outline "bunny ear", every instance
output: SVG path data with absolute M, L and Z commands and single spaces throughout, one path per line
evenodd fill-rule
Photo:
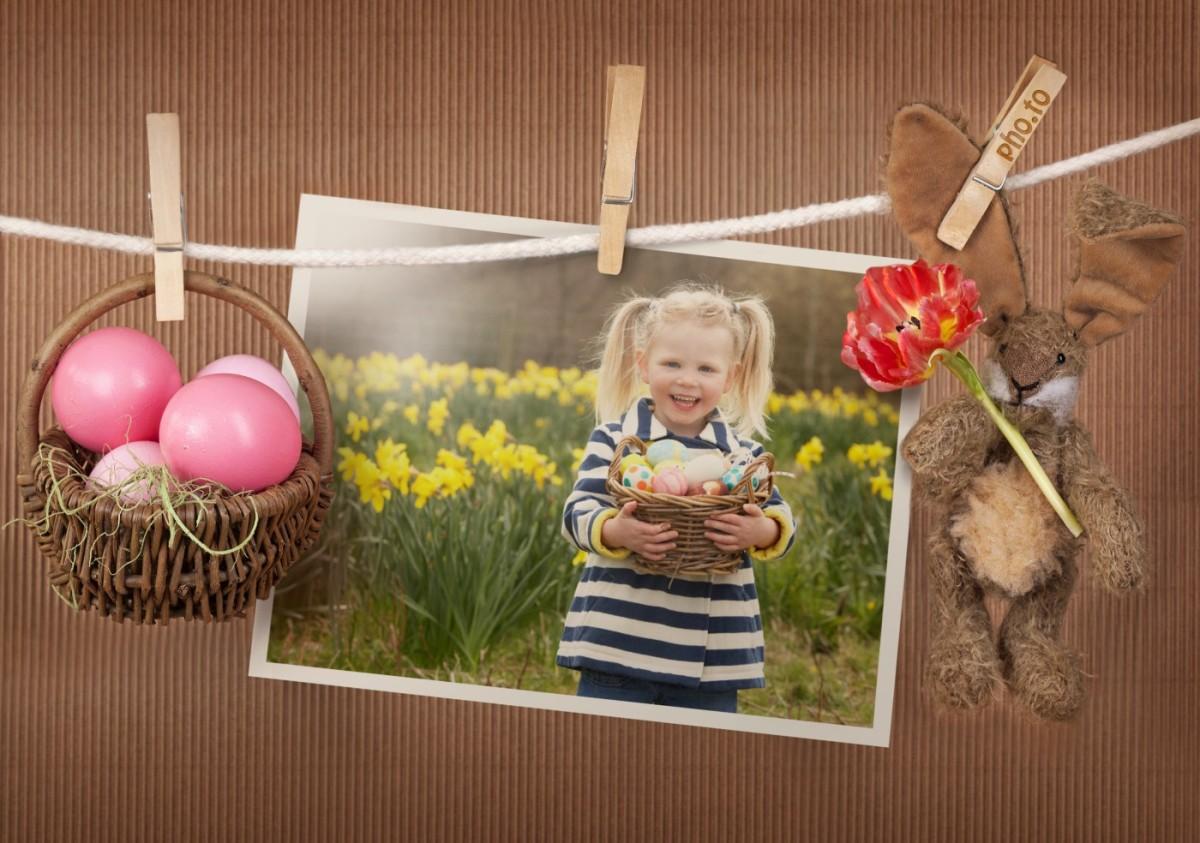
M 1170 277 L 1183 254 L 1185 229 L 1178 218 L 1166 212 L 1126 198 L 1099 182 L 1091 179 L 1078 192 L 1071 228 L 1079 246 L 1079 266 L 1076 279 L 1064 302 L 1064 317 L 1086 345 L 1094 346 L 1122 333 L 1150 304 Z
M 989 318 L 980 329 L 990 334 L 1000 327 L 1001 317 L 1015 317 L 1026 311 L 1027 301 L 1021 260 L 1003 199 L 993 199 L 964 249 L 957 250 L 936 238 L 939 226 L 982 152 L 969 138 L 963 127 L 950 120 L 937 106 L 919 103 L 905 106 L 894 117 L 889 131 L 890 145 L 885 172 L 885 182 L 896 221 L 927 264 L 952 263 L 962 268 L 966 277 L 974 280 L 980 292 L 981 307 Z

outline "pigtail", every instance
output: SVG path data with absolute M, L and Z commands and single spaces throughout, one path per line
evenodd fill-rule
M 602 332 L 603 345 L 598 372 L 595 411 L 597 424 L 617 419 L 629 408 L 640 392 L 640 383 L 637 375 L 635 355 L 637 323 L 653 303 L 652 299 L 644 297 L 630 298 L 610 315 Z
M 759 297 L 736 300 L 734 318 L 743 320 L 746 338 L 738 372 L 730 392 L 728 415 L 740 436 L 749 437 L 756 434 L 765 440 L 768 436 L 764 409 L 773 388 L 772 366 L 775 340 L 775 331 L 772 316 Z

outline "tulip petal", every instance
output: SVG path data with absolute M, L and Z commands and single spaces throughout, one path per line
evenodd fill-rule
M 858 309 L 848 315 L 841 358 L 845 364 L 858 370 L 872 388 L 882 391 L 918 384 L 932 374 L 930 356 L 939 349 L 953 350 L 961 345 L 985 318 L 977 306 L 979 295 L 977 286 L 954 264 L 928 265 L 919 260 L 912 264 L 870 268 L 857 287 Z

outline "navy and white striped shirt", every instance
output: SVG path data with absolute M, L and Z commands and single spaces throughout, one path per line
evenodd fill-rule
M 744 553 L 741 568 L 728 575 L 678 574 L 671 576 L 638 572 L 627 560 L 630 551 L 605 548 L 600 541 L 602 523 L 618 514 L 613 497 L 606 491 L 606 481 L 615 446 L 624 435 L 635 435 L 647 442 L 665 438 L 680 441 L 690 448 L 714 448 L 726 453 L 743 446 L 757 457 L 764 449 L 759 443 L 739 439 L 716 409 L 697 438 L 672 435 L 653 414 L 653 400 L 644 397 L 617 421 L 598 425 L 589 439 L 574 488 L 564 507 L 563 536 L 589 555 L 568 613 L 555 662 L 565 668 L 594 670 L 714 691 L 765 686 L 763 667 L 764 640 L 751 559 L 775 559 L 790 551 L 796 529 L 790 509 L 776 488 L 762 510 L 780 524 L 780 537 L 772 547 Z

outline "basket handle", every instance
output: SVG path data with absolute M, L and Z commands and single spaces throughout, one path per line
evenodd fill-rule
M 65 349 L 98 317 L 121 305 L 154 294 L 154 273 L 146 273 L 131 277 L 106 288 L 80 305 L 65 317 L 45 341 L 32 363 L 23 385 L 18 406 L 18 443 L 21 472 L 29 471 L 37 452 L 40 437 L 39 412 L 45 390 Z M 281 313 L 259 295 L 222 278 L 195 271 L 184 271 L 184 289 L 235 304 L 248 312 L 267 328 L 288 354 L 312 410 L 314 429 L 313 454 L 323 475 L 332 474 L 332 412 L 325 380 L 299 334 Z
M 614 454 L 609 467 L 609 483 L 620 487 L 621 481 L 619 463 L 625 451 L 632 452 L 636 449 L 639 454 L 645 454 L 646 444 L 639 437 L 632 435 L 627 435 L 619 441 L 614 449 Z
M 728 493 L 734 495 L 742 493 L 746 494 L 749 503 L 755 503 L 755 490 L 752 485 L 753 474 L 761 467 L 765 465 L 768 471 L 767 481 L 763 486 L 763 491 L 770 495 L 774 487 L 773 481 L 774 457 L 770 452 L 765 452 L 747 464 L 741 480 Z

